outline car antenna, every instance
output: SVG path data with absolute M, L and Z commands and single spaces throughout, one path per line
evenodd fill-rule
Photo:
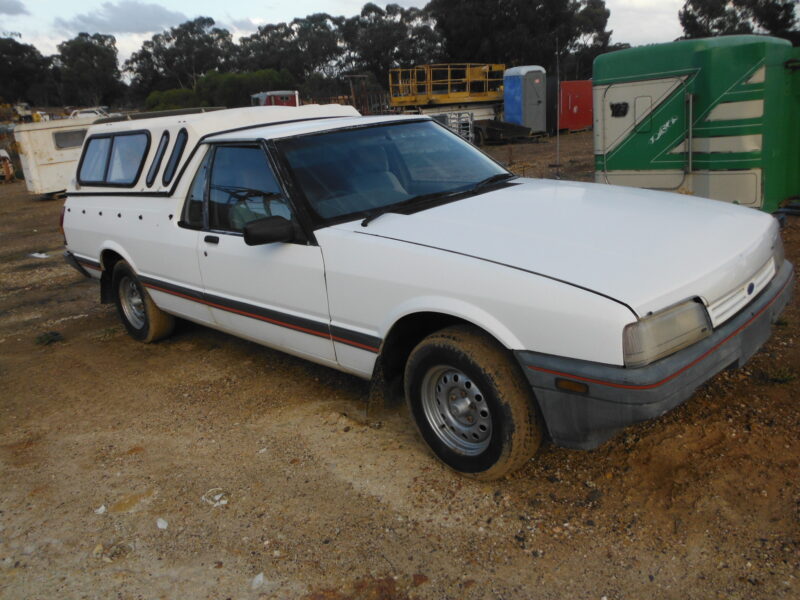
M 560 179 L 560 119 L 561 99 L 560 76 L 560 68 L 558 38 L 558 33 L 555 37 L 556 41 L 556 107 L 555 111 L 556 127 L 556 179 Z
M 560 116 L 561 100 L 560 77 L 559 47 L 558 44 L 558 33 L 555 37 L 556 45 L 555 54 L 556 76 L 556 106 L 554 111 L 556 128 L 556 162 L 548 165 L 551 168 L 555 168 L 555 179 L 560 181 Z M 545 114 L 549 112 L 546 107 Z M 545 129 L 549 132 L 549 127 Z

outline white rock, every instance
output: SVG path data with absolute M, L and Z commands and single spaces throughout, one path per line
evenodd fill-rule
M 162 518 L 158 518 L 156 522 L 157 527 L 162 530 L 166 530 L 168 526 L 168 522 Z
M 100 515 L 105 514 L 107 510 L 107 509 L 105 505 L 101 505 L 100 507 L 94 510 L 94 513 Z
M 265 578 L 263 572 L 258 573 L 253 579 L 251 583 L 251 589 L 255 590 L 262 586 L 265 582 Z

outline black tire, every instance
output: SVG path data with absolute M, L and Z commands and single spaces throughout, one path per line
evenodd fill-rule
M 405 375 L 406 399 L 420 434 L 437 457 L 453 470 L 476 479 L 491 480 L 500 478 L 524 465 L 535 453 L 541 443 L 542 433 L 531 388 L 510 353 L 488 334 L 470 326 L 454 326 L 439 331 L 427 337 L 413 349 L 406 364 Z
M 473 141 L 475 146 L 482 146 L 484 143 L 484 135 L 482 129 L 476 128 L 473 132 Z
M 173 316 L 166 313 L 157 307 L 137 276 L 127 262 L 121 260 L 114 266 L 113 275 L 113 286 L 115 302 L 119 316 L 131 337 L 145 343 L 155 342 L 167 336 L 173 331 L 175 320 Z

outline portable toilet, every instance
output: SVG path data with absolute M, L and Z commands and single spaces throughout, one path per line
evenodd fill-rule
M 596 181 L 629 186 L 678 191 L 759 208 L 771 212 L 800 193 L 800 52 L 785 40 L 766 36 L 744 35 L 681 41 L 633 48 L 598 56 L 594 63 L 593 92 Z
M 546 70 L 540 66 L 521 66 L 504 70 L 504 121 L 530 128 L 534 132 L 546 131 Z
M 576 80 L 572 81 L 561 81 L 560 86 L 560 93 L 558 123 L 558 128 L 573 131 L 585 130 L 591 128 L 593 123 L 592 84 L 592 80 Z

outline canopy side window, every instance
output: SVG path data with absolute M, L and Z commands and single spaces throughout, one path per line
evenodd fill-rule
M 179 131 L 176 137 L 176 140 L 165 169 L 162 181 L 164 185 L 169 185 L 172 181 L 187 143 L 188 137 L 187 130 L 184 128 Z
M 159 171 L 169 142 L 170 136 L 168 131 L 164 131 L 159 142 L 153 161 L 148 171 L 146 182 L 147 186 L 150 187 L 154 184 L 158 171 Z
M 84 148 L 78 169 L 78 180 L 81 185 L 119 187 L 133 187 L 139 179 L 150 144 L 150 133 L 145 131 L 138 131 L 90 137 Z

